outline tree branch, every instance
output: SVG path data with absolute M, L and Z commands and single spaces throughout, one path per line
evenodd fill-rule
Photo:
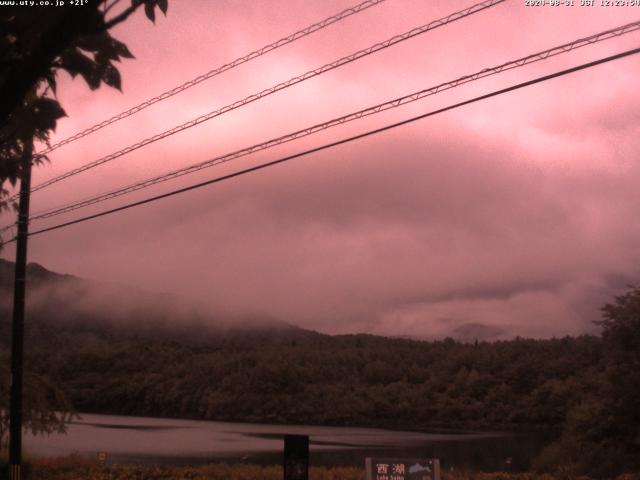
M 109 5 L 107 5 L 108 1 L 106 0 L 105 1 L 103 5 L 104 5 L 103 12 L 103 14 L 106 18 L 107 13 L 115 6 L 121 1 L 119 0 L 113 0 L 111 4 Z
M 113 18 L 105 23 L 105 30 L 109 29 L 125 20 L 133 13 L 143 4 L 143 0 L 134 0 L 131 6 L 126 9 L 118 15 Z

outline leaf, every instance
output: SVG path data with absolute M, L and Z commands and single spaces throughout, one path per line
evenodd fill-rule
M 33 103 L 33 107 L 34 125 L 41 130 L 55 130 L 57 121 L 59 118 L 67 116 L 65 111 L 60 105 L 58 101 L 50 98 L 42 97 L 37 99 Z
M 83 54 L 76 46 L 65 51 L 61 57 L 61 68 L 63 68 L 73 76 L 81 74 L 89 86 L 93 90 L 99 88 L 102 82 L 114 88 L 121 89 L 121 78 L 117 68 L 111 63 L 114 58 L 114 50 L 105 49 L 101 47 L 95 54 L 93 59 Z M 111 44 L 111 37 L 107 38 L 109 44 L 114 45 L 119 48 L 122 46 L 126 49 L 123 44 Z
M 118 55 L 124 58 L 128 58 L 132 59 L 135 58 L 128 48 L 127 45 L 121 42 L 116 39 L 112 38 L 111 41 L 112 39 L 113 48 L 117 51 Z
M 103 81 L 108 85 L 121 91 L 121 77 L 119 71 L 113 65 L 109 64 L 105 68 L 102 77 Z
M 100 34 L 92 35 L 84 35 L 80 36 L 76 39 L 75 44 L 80 49 L 97 54 L 103 55 L 113 60 L 120 60 L 120 57 L 129 58 L 133 58 L 133 56 L 125 44 L 115 39 L 107 32 L 101 32 Z
M 50 70 L 47 74 L 45 78 L 54 95 L 58 94 L 57 93 L 57 88 L 56 75 L 55 70 Z
M 32 164 L 35 165 L 41 165 L 45 163 L 50 163 L 50 159 L 47 155 L 41 154 L 37 155 L 35 155 L 32 160 Z
M 62 68 L 64 69 L 73 77 L 79 74 L 83 76 L 84 79 L 92 91 L 99 88 L 101 79 L 99 74 L 96 71 L 96 65 L 94 61 L 80 52 L 77 48 L 66 49 L 60 57 L 62 62 Z
M 107 46 L 108 36 L 108 32 L 101 32 L 100 34 L 94 35 L 81 35 L 77 37 L 75 41 L 75 45 L 83 50 L 95 53 L 96 52 L 102 50 Z
M 155 23 L 155 14 L 154 10 L 155 2 L 154 0 L 145 0 L 145 13 L 147 17 L 150 20 L 154 23 Z
M 24 140 L 28 138 L 44 141 L 48 139 L 49 131 L 55 130 L 59 118 L 66 116 L 65 112 L 60 105 L 58 101 L 52 98 L 44 97 L 34 97 L 27 100 L 26 104 L 14 111 L 11 120 L 11 130 L 6 142 L 2 146 L 2 150 L 0 153 L 0 161 L 4 162 L 7 157 L 20 154 Z

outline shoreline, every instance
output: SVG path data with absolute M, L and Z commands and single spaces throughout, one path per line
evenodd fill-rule
M 156 420 L 187 421 L 252 425 L 267 425 L 277 427 L 307 427 L 311 428 L 334 427 L 354 428 L 387 430 L 397 432 L 405 432 L 431 434 L 472 435 L 505 436 L 523 434 L 535 434 L 552 436 L 558 434 L 558 429 L 532 424 L 510 424 L 496 425 L 490 428 L 467 426 L 458 426 L 448 427 L 436 424 L 419 426 L 386 423 L 365 424 L 345 422 L 338 422 L 322 424 L 302 423 L 291 423 L 279 422 L 266 418 L 261 420 L 226 420 L 190 417 L 157 416 L 120 413 L 107 413 L 102 411 L 73 412 L 74 418 L 90 415 Z M 72 420 L 67 424 L 81 423 Z
M 246 464 L 212 463 L 200 466 L 138 465 L 100 465 L 97 460 L 90 460 L 77 456 L 68 456 L 48 459 L 36 459 L 26 460 L 24 467 L 24 480 L 36 479 L 41 480 L 125 480 L 129 479 L 146 480 L 281 480 L 283 476 L 282 466 L 277 465 L 265 466 Z M 518 473 L 455 471 L 442 471 L 441 480 L 559 480 L 567 478 L 567 474 L 554 475 L 529 472 Z M 353 467 L 309 467 L 309 480 L 365 480 L 365 468 Z M 614 478 L 618 480 L 640 480 L 640 473 L 627 473 Z M 7 467 L 6 460 L 0 457 L 0 474 L 4 474 Z M 574 477 L 583 480 L 590 480 L 590 477 Z

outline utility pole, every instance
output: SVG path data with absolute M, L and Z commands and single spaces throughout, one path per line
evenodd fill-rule
M 10 433 L 9 446 L 10 480 L 22 480 L 21 464 L 22 450 L 22 414 L 24 335 L 25 294 L 29 207 L 32 162 L 33 139 L 31 135 L 24 142 L 21 170 L 19 209 L 18 214 L 18 225 L 15 270 L 12 333 L 11 364 L 10 413 Z

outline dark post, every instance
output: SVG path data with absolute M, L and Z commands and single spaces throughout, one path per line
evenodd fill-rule
M 22 426 L 23 361 L 24 329 L 25 294 L 26 267 L 29 208 L 33 140 L 29 139 L 25 142 L 22 160 L 22 168 L 20 186 L 20 192 L 15 271 L 12 334 L 11 365 L 10 416 L 10 441 L 9 446 L 10 480 L 21 480 Z
M 308 480 L 309 454 L 309 437 L 304 435 L 284 435 L 284 480 Z

